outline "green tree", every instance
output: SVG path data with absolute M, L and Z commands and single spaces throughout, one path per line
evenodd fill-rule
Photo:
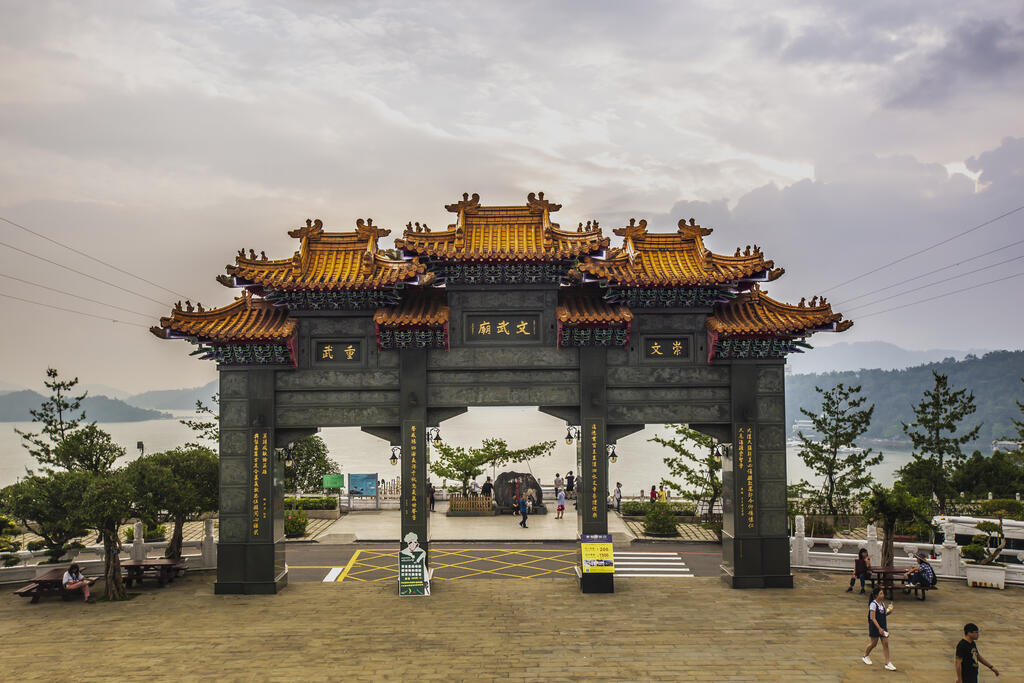
M 339 464 L 329 457 L 329 451 L 325 442 L 317 435 L 311 435 L 295 442 L 290 449 L 290 453 L 292 460 L 292 467 L 285 467 L 285 491 L 291 493 L 298 491 L 310 492 L 322 490 L 322 477 L 326 474 L 336 474 L 341 472 Z
M 181 557 L 184 524 L 188 519 L 218 509 L 218 457 L 211 449 L 200 446 L 180 448 L 164 453 L 156 453 L 138 458 L 125 468 L 125 475 L 133 490 L 139 514 L 148 525 L 168 519 L 174 522 L 174 531 L 165 552 L 165 557 L 176 559 Z
M 487 466 L 500 466 L 545 456 L 551 453 L 555 445 L 555 441 L 546 441 L 521 449 L 510 450 L 503 439 L 484 439 L 480 448 L 466 449 L 460 446 L 453 446 L 443 443 L 434 446 L 436 456 L 430 463 L 429 470 L 439 477 L 461 481 L 463 495 L 467 495 L 470 479 L 482 474 Z
M 893 543 L 898 523 L 927 523 L 930 519 L 930 506 L 927 500 L 914 496 L 899 481 L 891 489 L 876 485 L 872 487 L 870 493 L 863 502 L 863 509 L 869 520 L 880 525 L 883 536 L 883 547 L 880 567 L 893 566 L 894 554 Z
M 1012 422 L 1017 433 L 1014 438 L 1024 447 L 1024 404 L 1020 401 L 1015 401 L 1018 408 L 1022 415 L 1022 419 L 1013 419 Z M 1021 378 L 1021 382 L 1024 382 L 1024 378 Z
M 706 505 L 705 521 L 710 521 L 715 503 L 722 497 L 721 459 L 715 452 L 716 442 L 714 438 L 681 424 L 668 424 L 667 428 L 674 430 L 675 437 L 668 439 L 658 436 L 653 437 L 648 441 L 657 443 L 674 451 L 677 455 L 664 457 L 663 461 L 669 470 L 670 476 L 683 478 L 683 483 L 663 478 L 660 482 L 684 498 Z M 690 443 L 697 444 L 696 453 L 690 449 Z
M 919 404 L 913 407 L 916 420 L 909 424 L 903 422 L 903 430 L 913 443 L 912 462 L 907 466 L 926 461 L 930 466 L 926 468 L 918 465 L 917 470 L 927 476 L 907 480 L 917 495 L 926 495 L 937 500 L 940 513 L 946 515 L 948 502 L 956 493 L 952 483 L 953 474 L 966 458 L 960 447 L 975 439 L 981 428 L 980 424 L 964 432 L 960 433 L 960 422 L 976 411 L 973 393 L 967 393 L 967 389 L 951 390 L 947 376 L 933 371 L 934 385 L 931 390 L 926 390 Z M 900 469 L 901 478 L 907 467 Z
M 53 452 L 67 437 L 77 430 L 86 417 L 81 409 L 81 402 L 87 394 L 74 395 L 73 390 L 78 383 L 77 376 L 71 380 L 60 380 L 57 369 L 47 368 L 46 375 L 50 380 L 44 380 L 44 384 L 51 392 L 49 397 L 43 402 L 38 410 L 30 410 L 32 421 L 42 423 L 42 430 L 37 433 L 14 430 L 22 439 L 24 448 L 42 465 L 59 465 Z
M 207 406 L 200 400 L 196 401 L 195 409 L 196 417 L 192 419 L 183 419 L 178 421 L 183 425 L 191 429 L 198 441 L 185 443 L 185 447 L 190 448 L 218 446 L 220 433 L 219 428 L 219 392 L 212 397 L 212 407 Z
M 67 435 L 52 452 L 52 463 L 68 471 L 83 471 L 97 473 L 109 471 L 117 459 L 125 455 L 125 449 L 114 442 L 109 434 L 94 424 L 90 424 Z
M 1012 499 L 1016 493 L 1024 490 L 1024 465 L 1017 454 L 998 451 L 987 457 L 977 450 L 954 470 L 951 480 L 953 491 L 962 492 L 971 499 L 984 498 L 991 492 L 996 499 L 1003 498 Z
M 121 550 L 120 527 L 132 519 L 138 513 L 134 504 L 134 491 L 124 470 L 120 469 L 98 474 L 89 474 L 87 487 L 81 499 L 82 512 L 90 527 L 96 529 L 104 548 L 105 562 L 104 576 L 105 580 L 104 597 L 110 600 L 118 600 L 126 598 L 126 590 L 123 582 L 119 554 Z
M 821 410 L 818 414 L 801 408 L 801 412 L 810 419 L 821 440 L 812 440 L 799 431 L 798 436 L 801 442 L 799 456 L 812 471 L 822 478 L 821 496 L 824 512 L 833 516 L 849 512 L 851 499 L 871 484 L 872 478 L 868 468 L 879 464 L 883 458 L 882 453 L 872 454 L 871 449 L 858 449 L 855 441 L 870 428 L 874 407 L 861 408 L 867 399 L 860 395 L 861 386 L 848 387 L 840 383 L 828 391 L 815 387 L 822 398 Z
M 63 472 L 57 471 L 28 477 L 15 484 L 6 487 L 0 494 L 0 508 L 29 527 L 29 521 L 34 523 L 33 530 L 44 540 L 49 561 L 56 563 L 66 553 L 70 541 L 85 534 L 89 526 L 82 509 L 82 500 L 90 480 L 90 474 L 83 472 Z

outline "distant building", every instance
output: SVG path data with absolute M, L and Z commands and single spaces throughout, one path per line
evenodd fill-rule
M 994 440 L 992 443 L 992 447 L 993 453 L 997 451 L 1010 452 L 1015 452 L 1024 450 L 1024 443 L 1012 440 Z

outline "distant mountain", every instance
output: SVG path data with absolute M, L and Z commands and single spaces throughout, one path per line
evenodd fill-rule
M 104 422 L 131 422 L 158 419 L 169 419 L 173 417 L 171 414 L 154 410 L 149 410 L 130 405 L 123 401 L 102 396 L 89 396 L 82 401 L 82 407 L 89 421 Z M 22 390 L 0 395 L 0 422 L 28 421 L 32 419 L 30 410 L 39 408 L 45 397 L 31 390 Z
M 213 395 L 219 391 L 219 380 L 215 380 L 203 386 L 184 389 L 154 390 L 130 396 L 125 399 L 130 404 L 144 408 L 163 410 L 189 410 L 194 408 L 198 399 L 210 406 Z
M 929 363 L 939 362 L 950 357 L 960 361 L 968 355 L 982 356 L 988 351 L 983 349 L 958 350 L 948 349 L 910 350 L 882 341 L 869 341 L 865 342 L 841 342 L 828 346 L 816 347 L 807 353 L 790 355 L 787 360 L 788 366 L 793 374 L 822 373 L 836 371 L 854 371 L 867 368 L 877 368 L 885 370 L 901 369 Z
M 93 384 L 81 383 L 73 390 L 79 394 L 84 391 L 88 391 L 89 396 L 103 396 L 114 399 L 126 400 L 130 395 L 129 392 L 102 384 Z
M 806 418 L 800 411 L 801 407 L 816 413 L 820 410 L 820 395 L 815 390 L 816 385 L 827 391 L 840 382 L 850 387 L 860 385 L 867 405 L 875 404 L 872 422 L 866 438 L 905 440 L 900 421 L 911 423 L 914 419 L 912 407 L 920 402 L 924 391 L 934 386 L 933 371 L 948 376 L 952 389 L 965 388 L 974 393 L 977 412 L 965 419 L 961 427 L 968 429 L 981 422 L 982 426 L 977 441 L 969 446 L 988 452 L 992 441 L 1017 432 L 1011 422 L 1022 417 L 1015 401 L 1024 401 L 1024 351 L 992 351 L 981 357 L 970 356 L 960 361 L 950 360 L 897 370 L 876 369 L 790 376 L 786 378 L 786 411 L 789 430 L 794 420 Z

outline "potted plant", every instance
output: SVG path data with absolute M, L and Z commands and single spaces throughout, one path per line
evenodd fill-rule
M 975 527 L 982 533 L 972 537 L 972 543 L 962 548 L 961 553 L 965 560 L 967 586 L 1005 589 L 1005 565 L 997 561 L 1006 544 L 1002 516 L 999 516 L 998 524 L 989 520 L 980 521 Z

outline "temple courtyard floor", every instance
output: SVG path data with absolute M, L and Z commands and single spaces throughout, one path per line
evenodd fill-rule
M 50 598 L 34 605 L 5 589 L 0 596 L 0 640 L 4 652 L 1 679 L 16 681 L 166 680 L 171 681 L 491 680 L 774 680 L 779 681 L 954 680 L 953 653 L 965 622 L 974 621 L 981 628 L 980 651 L 1002 671 L 1001 681 L 1024 681 L 1024 589 L 969 589 L 961 583 L 945 582 L 922 603 L 898 592 L 889 622 L 895 672 L 884 671 L 881 649 L 875 649 L 873 667 L 860 662 L 867 638 L 865 597 L 844 592 L 846 578 L 839 574 L 796 572 L 794 589 L 732 590 L 715 577 L 629 579 L 617 581 L 615 594 L 580 594 L 575 577 L 556 575 L 528 579 L 488 578 L 434 583 L 431 597 L 399 597 L 394 582 L 294 582 L 276 596 L 217 596 L 212 573 L 192 573 L 163 588 L 143 586 L 129 602 L 87 604 Z M 983 668 L 982 680 L 996 680 Z

